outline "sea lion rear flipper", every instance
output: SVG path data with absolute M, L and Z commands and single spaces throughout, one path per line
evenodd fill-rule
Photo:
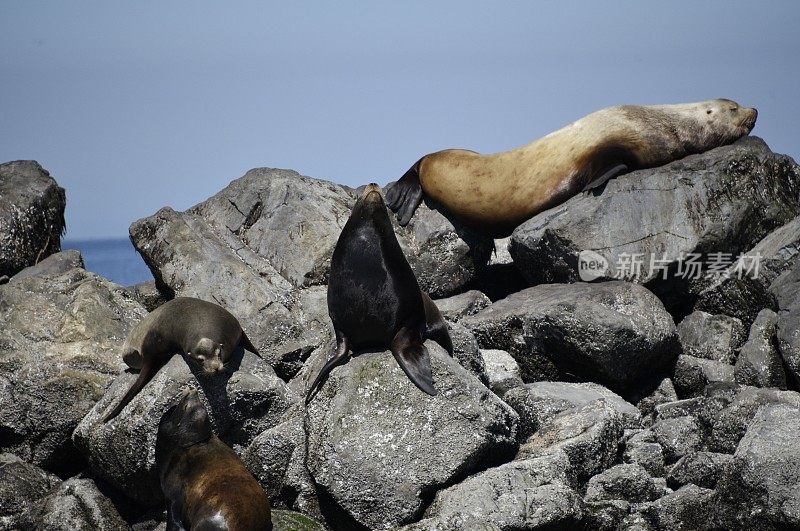
M 418 173 L 419 160 L 395 183 L 386 191 L 386 204 L 397 215 L 400 226 L 406 226 L 410 220 L 422 200 L 423 192 Z
M 333 356 L 330 358 L 322 368 L 310 387 L 306 396 L 306 405 L 310 402 L 313 394 L 320 384 L 335 367 L 344 363 L 347 359 L 347 355 L 349 351 L 349 343 L 346 337 L 341 337 L 338 342 L 337 349 Z
M 402 327 L 392 339 L 391 350 L 398 363 L 412 382 L 420 389 L 429 395 L 436 395 L 437 392 L 433 384 L 433 379 L 429 354 L 418 333 L 407 327 Z
M 124 408 L 152 378 L 156 373 L 165 363 L 165 361 L 160 363 L 147 362 L 143 364 L 138 376 L 135 382 L 131 386 L 113 410 L 103 418 L 104 424 L 116 417 Z
M 586 185 L 583 189 L 583 191 L 587 191 L 598 187 L 603 185 L 610 179 L 628 171 L 628 166 L 624 164 L 618 164 L 605 172 L 598 177 L 594 179 Z
M 448 327 L 440 311 L 428 294 L 423 291 L 422 296 L 426 320 L 426 327 L 425 338 L 434 340 L 448 352 L 452 358 L 454 351 L 453 346 Z
M 239 344 L 241 346 L 245 349 L 253 353 L 259 357 L 259 358 L 264 359 L 260 353 L 254 346 L 247 336 L 243 329 L 242 332 Z

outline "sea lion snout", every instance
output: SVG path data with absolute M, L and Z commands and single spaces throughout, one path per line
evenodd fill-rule
M 742 108 L 743 116 L 742 127 L 746 129 L 748 134 L 754 127 L 758 116 L 758 112 L 756 108 Z
M 383 201 L 382 191 L 379 185 L 375 183 L 369 183 L 364 189 L 360 198 L 365 201 Z

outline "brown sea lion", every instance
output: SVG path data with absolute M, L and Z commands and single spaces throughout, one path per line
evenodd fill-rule
M 424 195 L 438 202 L 460 220 L 497 237 L 506 236 L 520 224 L 536 214 L 561 203 L 583 190 L 591 189 L 622 173 L 662 165 L 680 158 L 728 144 L 750 133 L 757 119 L 757 111 L 724 98 L 695 103 L 651 106 L 619 106 L 602 109 L 540 139 L 510 151 L 484 155 L 468 150 L 450 149 L 426 155 L 411 167 L 386 193 L 387 204 L 398 216 L 400 224 L 404 226 L 409 222 Z
M 424 339 L 433 339 L 452 355 L 453 347 L 446 324 L 432 300 L 420 290 L 417 280 L 397 241 L 379 186 L 371 183 L 365 189 L 353 208 L 352 212 L 339 237 L 332 256 L 327 297 L 328 307 L 337 342 L 337 350 L 323 367 L 309 389 L 307 401 L 333 368 L 345 362 L 350 350 L 390 349 L 398 363 L 413 383 L 424 392 L 435 395 L 429 355 L 424 343 Z
M 268 531 L 272 529 L 270 505 L 267 495 L 254 477 L 245 467 L 234 451 L 213 434 L 207 411 L 200 400 L 196 389 L 185 392 L 180 402 L 165 412 L 159 423 L 156 442 L 155 459 L 162 491 L 167 501 L 167 530 Z
M 201 365 L 205 373 L 212 374 L 221 370 L 236 348 L 240 346 L 260 356 L 242 329 L 237 319 L 229 312 L 220 306 L 213 303 L 190 297 L 178 297 L 160 306 L 150 313 L 131 330 L 123 345 L 123 360 L 129 367 L 140 370 L 138 377 L 114 409 L 104 417 L 104 423 L 113 419 L 153 377 L 162 366 L 176 353 L 184 353 Z

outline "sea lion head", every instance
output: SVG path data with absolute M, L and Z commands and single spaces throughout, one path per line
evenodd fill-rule
M 703 105 L 707 123 L 711 124 L 715 123 L 722 127 L 730 138 L 738 138 L 749 134 L 755 125 L 758 113 L 757 109 L 740 106 L 737 102 L 727 99 L 716 99 L 707 102 Z
M 194 347 L 187 354 L 201 365 L 205 374 L 214 374 L 222 370 L 225 362 L 230 353 L 223 343 L 216 343 L 212 340 L 208 338 L 201 338 Z
M 179 403 L 167 410 L 160 420 L 157 435 L 157 445 L 165 449 L 183 447 L 188 447 L 201 442 L 207 441 L 213 434 L 208 414 L 195 389 L 190 388 L 185 390 Z
M 696 103 L 671 106 L 676 112 L 675 131 L 689 153 L 700 153 L 719 146 L 729 144 L 740 138 L 749 134 L 755 125 L 758 113 L 756 109 L 740 106 L 737 102 L 727 99 L 716 99 Z
M 391 224 L 380 186 L 375 183 L 371 183 L 365 186 L 351 213 L 351 219 L 371 219 L 381 225 L 391 229 Z

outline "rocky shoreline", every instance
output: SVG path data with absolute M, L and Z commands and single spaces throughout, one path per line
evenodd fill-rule
M 36 162 L 0 164 L 0 274 L 9 277 L 0 286 L 0 529 L 165 529 L 163 502 L 154 468 L 154 441 L 159 417 L 187 385 L 199 388 L 217 435 L 237 452 L 271 498 L 277 529 L 598 529 L 603 530 L 800 529 L 800 283 L 800 167 L 789 157 L 772 153 L 762 140 L 750 136 L 726 147 L 613 179 L 602 190 L 580 195 L 521 224 L 508 239 L 495 241 L 448 219 L 432 202 L 423 203 L 407 227 L 393 227 L 422 288 L 430 293 L 447 320 L 456 351 L 454 358 L 428 341 L 438 396 L 419 393 L 387 352 L 363 353 L 337 369 L 307 408 L 302 396 L 335 344 L 325 302 L 330 255 L 356 197 L 352 189 L 285 170 L 253 169 L 207 200 L 181 213 L 167 207 L 130 225 L 130 238 L 154 275 L 154 283 L 124 288 L 86 270 L 77 251 L 59 252 L 65 193 Z M 118 352 L 130 328 L 149 311 L 175 296 L 195 296 L 219 304 L 235 314 L 265 361 L 247 352 L 233 361 L 239 370 L 209 379 L 174 357 L 112 423 L 102 424 L 102 413 L 135 379 Z M 591 282 L 581 281 L 581 260 L 587 250 L 605 264 Z M 742 274 L 744 260 L 758 256 L 758 275 Z M 695 276 L 685 275 L 688 256 L 707 268 Z M 636 257 L 645 258 L 641 268 L 628 268 Z M 656 256 L 659 268 L 646 267 Z

